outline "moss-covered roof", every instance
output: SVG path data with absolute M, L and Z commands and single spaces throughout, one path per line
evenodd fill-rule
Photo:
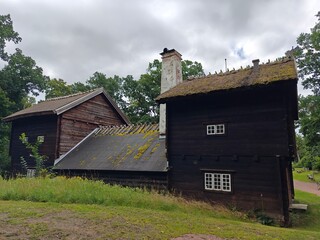
M 107 171 L 116 171 L 161 172 L 167 172 L 167 162 L 165 150 L 165 139 L 159 139 L 159 128 L 158 124 L 145 124 L 143 125 L 113 126 L 100 127 L 78 144 L 71 150 L 60 158 L 55 161 L 54 169 L 59 170 L 84 170 Z
M 268 84 L 275 82 L 289 80 L 297 80 L 297 72 L 294 60 L 290 58 L 284 58 L 274 62 L 258 65 L 254 67 L 230 71 L 223 73 L 208 75 L 203 77 L 187 80 L 183 82 L 171 89 L 161 94 L 156 99 L 160 104 L 174 98 L 203 94 L 207 94 L 216 91 L 226 90 L 250 86 Z

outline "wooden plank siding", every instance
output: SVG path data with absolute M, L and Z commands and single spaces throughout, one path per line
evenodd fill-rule
M 60 125 L 60 133 L 58 153 L 59 156 L 66 153 L 86 136 L 93 130 L 97 127 L 101 125 L 121 125 L 125 123 L 119 115 L 104 96 L 101 94 L 64 113 L 60 116 L 61 120 Z
M 38 136 L 44 136 L 44 143 L 41 144 L 39 150 L 40 154 L 47 156 L 48 159 L 44 162 L 46 166 L 52 166 L 53 162 L 56 157 L 55 150 L 52 146 L 55 146 L 56 136 L 56 128 L 57 116 L 51 115 L 46 116 L 32 117 L 29 118 L 18 119 L 12 122 L 11 144 L 10 153 L 12 161 L 12 166 L 13 172 L 21 171 L 21 157 L 24 157 L 28 164 L 28 167 L 35 167 L 35 163 L 34 158 L 30 157 L 30 153 L 22 143 L 19 138 L 22 133 L 26 134 L 30 143 L 35 143 Z
M 133 187 L 138 187 L 151 189 L 156 190 L 166 190 L 168 186 L 167 176 L 167 172 L 151 172 L 143 171 L 145 172 L 131 171 L 118 171 L 96 170 L 73 170 L 69 171 L 61 170 L 57 173 L 60 175 L 71 177 L 77 176 L 95 180 L 101 180 L 109 184 L 116 184 L 124 186 Z
M 281 217 L 285 223 L 288 219 L 288 187 L 293 189 L 285 175 L 286 170 L 290 169 L 292 157 L 292 145 L 295 144 L 292 113 L 289 106 L 289 95 L 293 93 L 288 90 L 288 83 L 264 87 L 260 87 L 244 90 L 225 91 L 217 92 L 211 95 L 206 95 L 167 102 L 167 129 L 169 169 L 169 186 L 176 191 L 195 198 L 234 205 L 242 209 L 262 209 L 267 212 Z M 232 175 L 232 192 L 204 191 L 204 172 L 213 172 L 226 171 Z M 225 135 L 207 135 L 206 126 L 211 124 L 225 124 Z

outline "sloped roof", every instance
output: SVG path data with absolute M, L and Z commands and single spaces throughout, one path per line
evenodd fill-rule
M 82 93 L 75 94 L 66 96 L 54 98 L 39 102 L 39 103 L 34 105 L 30 107 L 14 113 L 2 119 L 5 121 L 11 121 L 20 118 L 43 115 L 59 115 L 69 110 L 90 99 L 100 94 L 103 94 L 114 108 L 127 124 L 130 124 L 130 122 L 125 114 L 119 109 L 117 105 L 112 99 L 109 94 L 104 91 L 102 87 L 98 89 Z
M 54 169 L 59 170 L 104 170 L 111 171 L 115 170 L 120 171 L 138 171 L 161 172 L 166 172 L 167 161 L 165 151 L 165 139 L 159 139 L 159 134 L 158 125 L 130 125 L 128 126 L 123 126 L 101 127 L 95 130 L 66 154 L 55 161 Z
M 187 96 L 203 94 L 207 94 L 216 91 L 226 90 L 250 86 L 269 84 L 275 82 L 289 80 L 297 80 L 297 72 L 294 60 L 290 58 L 283 58 L 283 59 L 270 63 L 258 65 L 254 67 L 230 71 L 223 73 L 210 75 L 185 81 L 158 96 L 156 100 L 161 103 L 165 102 L 170 99 Z

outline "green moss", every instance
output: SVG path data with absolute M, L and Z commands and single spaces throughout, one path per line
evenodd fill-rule
M 151 154 L 155 152 L 158 148 L 160 145 L 160 143 L 157 143 L 152 149 L 150 153 Z

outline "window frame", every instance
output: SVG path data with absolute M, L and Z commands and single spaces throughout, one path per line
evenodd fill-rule
M 36 169 L 34 168 L 27 168 L 27 172 L 26 176 L 27 178 L 31 178 L 35 177 Z
M 232 175 L 230 172 L 204 172 L 204 189 L 205 191 L 209 191 L 227 193 L 231 193 L 233 192 Z
M 206 134 L 207 136 L 211 136 L 218 135 L 218 136 L 225 135 L 226 133 L 226 124 L 222 123 L 218 123 L 220 124 L 207 124 L 206 127 Z

